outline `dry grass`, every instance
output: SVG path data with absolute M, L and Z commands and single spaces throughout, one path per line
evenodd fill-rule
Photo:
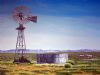
M 52 64 L 0 64 L 0 75 L 66 75 L 66 72 L 68 72 L 68 69 L 65 69 L 64 66 Z M 70 75 L 100 75 L 100 74 L 93 74 L 91 71 L 91 73 L 78 70 L 76 70 L 72 71 L 77 73 L 73 73 Z
M 14 64 L 12 63 L 13 61 L 12 62 L 14 54 L 12 53 L 0 53 L 0 75 L 67 75 L 69 74 L 66 74 L 66 72 L 71 72 L 71 74 L 68 75 L 72 75 L 100 75 L 100 69 L 99 71 L 100 67 L 100 63 L 99 65 L 100 61 L 96 64 L 91 63 L 95 66 L 97 66 L 96 69 L 97 72 L 93 73 L 94 72 L 86 72 L 86 70 L 84 70 L 84 67 L 87 68 L 85 67 L 89 65 L 87 64 L 85 64 L 81 62 L 82 63 L 78 63 L 80 64 L 75 66 L 77 67 L 70 69 L 65 69 L 64 66 L 55 64 Z M 27 54 L 27 57 L 31 60 L 36 61 L 35 54 Z M 74 56 L 75 55 L 71 56 L 74 57 Z M 100 58 L 99 55 L 98 58 Z M 95 54 L 97 54 L 96 52 Z
M 47 66 L 47 64 L 45 65 L 35 64 L 37 65 L 33 64 L 8 64 L 10 65 L 6 64 L 0 64 L 0 72 L 4 70 L 5 70 L 4 74 L 2 75 L 55 75 L 55 72 L 58 70 L 60 70 L 64 67 L 60 67 L 58 66 L 60 68 L 56 68 L 57 66 L 57 65 L 53 66 L 55 65 L 52 66 L 48 64 Z M 1 74 L 0 73 L 0 75 L 1 75 Z

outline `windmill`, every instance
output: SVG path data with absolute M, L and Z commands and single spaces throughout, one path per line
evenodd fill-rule
M 20 25 L 15 29 L 19 32 L 18 33 L 16 45 L 16 49 L 15 52 L 14 61 L 12 62 L 17 63 L 26 63 L 30 62 L 25 56 L 26 47 L 25 40 L 24 32 L 25 28 L 24 24 L 25 24 L 31 21 L 32 22 L 36 23 L 37 21 L 37 16 L 32 16 L 28 8 L 24 6 L 19 6 L 18 8 L 17 6 L 13 12 L 13 16 L 14 20 Z

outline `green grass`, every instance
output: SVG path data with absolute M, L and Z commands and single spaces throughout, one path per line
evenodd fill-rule
M 74 61 L 78 61 L 73 65 L 71 66 L 73 67 L 65 68 L 64 66 L 60 66 L 55 64 L 31 64 L 33 63 L 29 64 L 15 64 L 11 63 L 13 62 L 14 53 L 0 53 L 0 75 L 89 75 L 87 74 L 92 75 L 100 75 L 100 64 L 97 63 L 100 63 L 100 61 L 90 62 L 92 61 L 88 62 L 86 61 L 76 60 L 79 58 L 74 59 Z M 27 53 L 26 56 L 29 60 L 34 63 L 36 60 L 36 54 L 31 53 Z M 74 54 L 76 53 L 69 53 L 70 57 L 69 55 L 69 59 L 74 58 L 72 57 L 78 53 Z M 96 56 L 98 58 L 100 58 L 100 57 L 98 57 L 97 56 L 99 56 L 99 55 Z M 96 53 L 93 54 L 96 55 Z
M 0 63 L 5 62 L 9 63 L 13 62 L 14 58 L 15 53 L 14 55 L 14 53 L 0 53 Z M 26 56 L 24 56 L 32 62 L 36 61 L 36 54 L 32 53 L 26 53 Z

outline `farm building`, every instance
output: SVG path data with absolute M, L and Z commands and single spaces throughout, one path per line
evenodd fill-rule
M 59 54 L 61 53 L 44 53 L 40 54 L 37 54 L 36 58 L 37 56 L 37 63 L 40 64 L 45 63 L 49 63 L 52 64 L 50 63 L 59 64 L 65 64 L 68 59 L 68 54 L 63 53 Z
M 68 54 L 64 53 L 60 54 L 57 54 L 56 56 L 55 63 L 60 64 L 65 64 L 68 59 Z

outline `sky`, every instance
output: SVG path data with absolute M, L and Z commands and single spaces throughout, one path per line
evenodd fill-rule
M 37 16 L 37 23 L 34 23 L 30 22 L 26 24 L 25 23 L 26 30 L 25 28 L 25 33 L 26 45 L 27 49 L 35 49 L 54 50 L 63 50 L 74 49 L 72 50 L 79 49 L 100 49 L 100 0 L 0 0 L 0 50 L 14 49 L 16 48 L 17 32 L 16 27 L 18 27 L 18 23 L 13 20 L 12 13 L 14 9 L 18 6 L 25 6 L 29 8 L 29 10 L 33 16 Z

